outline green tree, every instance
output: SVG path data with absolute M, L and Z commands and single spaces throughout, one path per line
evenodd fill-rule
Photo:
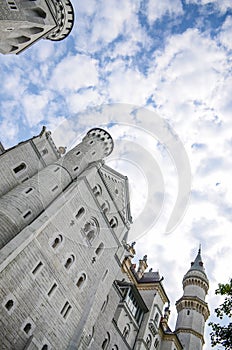
M 217 308 L 215 310 L 216 315 L 219 319 L 223 320 L 224 326 L 218 323 L 210 322 L 209 324 L 212 328 L 212 332 L 210 333 L 211 339 L 211 344 L 213 347 L 217 345 L 221 345 L 227 350 L 232 350 L 232 322 L 230 322 L 232 315 L 232 279 L 230 279 L 230 282 L 226 284 L 219 284 L 218 290 L 216 289 L 215 293 L 220 295 L 225 296 L 224 302 Z

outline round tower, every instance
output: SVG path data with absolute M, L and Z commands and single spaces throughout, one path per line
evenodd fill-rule
M 71 4 L 70 0 L 51 0 L 50 5 L 52 9 L 53 14 L 56 19 L 57 24 L 56 28 L 51 31 L 45 38 L 54 41 L 58 41 L 62 40 L 68 36 L 72 29 L 74 22 L 74 12 L 72 4 Z
M 48 166 L 24 182 L 20 184 L 4 195 L 0 199 L 0 249 L 28 225 L 39 215 L 89 166 L 92 162 L 100 161 L 111 153 L 113 149 L 113 141 L 109 133 L 100 128 L 95 128 L 90 130 L 80 143 L 61 158 L 55 163 Z
M 205 323 L 209 315 L 209 311 L 207 303 L 205 301 L 205 297 L 208 291 L 209 283 L 203 264 L 201 256 L 201 250 L 200 248 L 194 262 L 192 262 L 190 268 L 183 278 L 183 288 L 184 292 L 182 297 L 176 302 L 176 306 L 178 314 L 175 332 L 178 336 L 185 350 L 201 350 L 204 344 L 204 331 Z

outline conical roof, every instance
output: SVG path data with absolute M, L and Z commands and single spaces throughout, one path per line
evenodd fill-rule
M 205 278 L 207 282 L 208 280 L 203 263 L 201 255 L 201 248 L 199 248 L 198 253 L 194 261 L 194 262 L 191 263 L 191 267 L 190 268 L 184 277 L 185 278 L 189 277 L 194 275 L 194 276 L 198 275 L 200 278 L 200 276 Z M 203 276 L 202 275 L 203 273 Z

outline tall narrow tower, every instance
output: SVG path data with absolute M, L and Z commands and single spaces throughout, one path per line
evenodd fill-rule
M 190 268 L 183 278 L 183 284 L 184 294 L 176 303 L 178 315 L 176 326 L 176 332 L 185 350 L 201 350 L 204 344 L 204 331 L 205 323 L 209 315 L 209 311 L 207 303 L 205 301 L 205 297 L 208 291 L 209 285 L 208 279 L 204 268 L 201 256 L 201 250 L 200 248 L 194 262 L 192 262 Z
M 68 36 L 73 26 L 74 18 L 74 11 L 70 0 L 10 0 L 0 0 L 0 53 L 5 54 L 17 54 L 24 50 L 40 39 L 42 38 L 57 41 L 61 40 Z

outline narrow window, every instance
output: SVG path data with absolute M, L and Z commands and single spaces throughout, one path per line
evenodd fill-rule
M 42 269 L 43 265 L 44 264 L 40 261 L 32 271 L 32 274 L 35 275 Z
M 70 269 L 71 265 L 74 263 L 75 259 L 74 255 L 71 255 L 66 261 L 64 266 L 65 266 L 66 269 Z
M 83 215 L 84 215 L 85 211 L 84 207 L 81 207 L 78 211 L 75 217 L 77 217 L 75 218 L 79 220 Z
M 26 194 L 28 194 L 33 191 L 33 188 L 30 187 L 28 188 L 23 192 Z
M 71 311 L 72 307 L 69 303 L 70 302 L 66 302 L 63 307 L 61 311 L 60 312 L 62 316 L 63 316 L 66 320 Z
M 108 273 L 108 268 L 104 273 L 103 278 L 102 276 L 102 281 L 104 281 Z
M 101 242 L 95 251 L 96 255 L 100 255 L 102 252 L 104 248 L 104 244 L 105 243 Z
M 7 308 L 7 311 L 10 311 L 12 308 L 14 304 L 13 300 L 11 298 L 10 301 L 9 299 L 5 305 L 6 310 Z
M 63 316 L 66 320 L 67 318 L 70 313 L 72 308 L 71 305 L 69 305 Z
M 123 332 L 123 336 L 126 340 L 129 336 L 130 330 L 130 327 L 128 323 L 124 328 Z
M 102 347 L 100 347 L 104 350 L 106 350 L 107 349 L 110 342 L 110 336 L 108 332 L 107 333 L 107 334 L 102 344 Z
M 79 156 L 81 153 L 79 150 L 76 154 L 76 156 Z
M 14 174 L 18 174 L 26 169 L 26 165 L 23 161 L 22 163 L 13 169 L 13 171 L 16 173 Z
M 55 172 L 59 171 L 60 167 L 56 167 L 54 170 L 54 172 Z
M 29 333 L 31 329 L 31 324 L 29 323 L 27 323 L 24 328 L 25 329 L 23 329 L 26 334 L 30 334 Z
M 52 248 L 55 249 L 60 245 L 63 240 L 63 237 L 60 235 L 58 235 L 54 240 L 52 244 Z
M 190 315 L 190 310 L 187 310 L 187 315 Z
M 52 192 L 54 192 L 58 189 L 58 185 L 57 185 L 52 188 Z
M 79 278 L 76 284 L 78 288 L 81 288 L 86 280 L 86 275 L 83 273 Z
M 118 225 L 118 221 L 116 217 L 112 217 L 114 218 L 111 218 L 110 223 L 109 221 L 111 228 L 116 228 Z
M 77 166 L 72 170 L 76 171 L 80 168 Z
M 26 182 L 29 178 L 27 175 L 21 182 L 22 183 Z
M 48 296 L 52 296 L 55 292 L 57 288 L 57 284 L 55 282 L 50 289 L 47 294 Z
M 29 210 L 23 214 L 23 218 L 26 219 L 28 219 L 31 214 L 32 214 L 31 210 Z
M 94 150 L 92 153 L 92 155 L 93 157 L 96 153 Z

